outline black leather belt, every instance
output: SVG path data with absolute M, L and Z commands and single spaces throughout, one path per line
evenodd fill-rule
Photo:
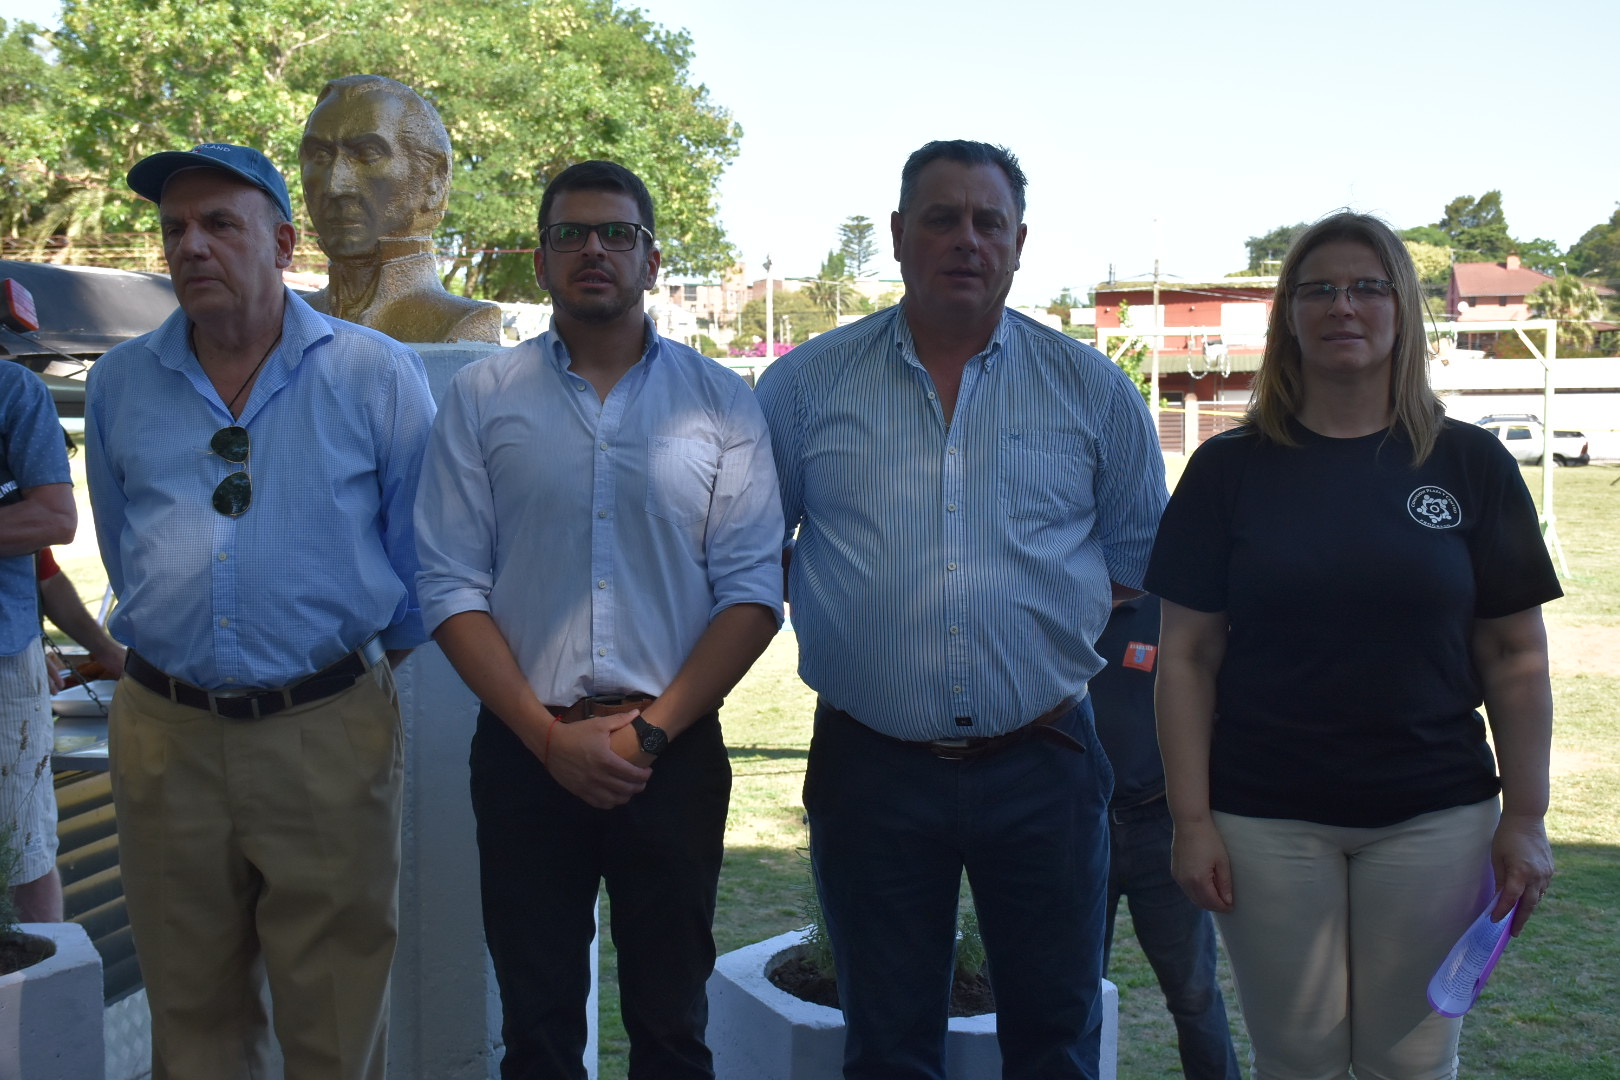
M 143 659 L 132 649 L 128 650 L 125 662 L 125 674 L 146 688 L 176 704 L 209 711 L 223 718 L 237 720 L 261 719 L 289 708 L 318 701 L 349 689 L 359 678 L 385 660 L 385 652 L 378 637 L 374 636 L 358 649 L 320 671 L 283 688 L 225 693 L 216 693 L 174 678 Z
M 1086 753 L 1085 745 L 1053 725 L 1076 706 L 1076 700 L 1069 697 L 1024 726 L 1002 735 L 987 737 L 967 737 L 926 741 L 901 740 L 861 725 L 881 737 L 906 746 L 927 750 L 942 759 L 964 761 L 985 758 L 1032 738 L 1043 740 L 1073 752 Z M 857 719 L 843 711 L 829 708 L 828 713 L 857 724 Z

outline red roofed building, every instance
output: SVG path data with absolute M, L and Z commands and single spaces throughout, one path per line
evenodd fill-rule
M 1523 266 L 1518 255 L 1510 254 L 1504 262 L 1457 263 L 1453 265 L 1447 297 L 1447 313 L 1450 319 L 1458 322 L 1479 321 L 1527 320 L 1531 317 L 1527 297 L 1541 284 L 1552 279 L 1551 275 Z

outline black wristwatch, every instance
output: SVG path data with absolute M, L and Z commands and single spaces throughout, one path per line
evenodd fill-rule
M 640 750 L 654 756 L 658 755 L 668 746 L 669 740 L 667 733 L 661 728 L 648 722 L 640 716 L 636 716 L 631 723 L 638 738 Z

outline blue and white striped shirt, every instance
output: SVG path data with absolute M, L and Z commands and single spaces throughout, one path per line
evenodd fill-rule
M 800 676 L 829 703 L 885 734 L 911 740 L 997 735 L 1020 727 L 1070 695 L 1079 695 L 1104 662 L 1092 648 L 1110 613 L 1110 580 L 1140 588 L 1166 494 L 1163 461 L 1143 397 L 1104 355 L 1008 310 L 984 351 L 968 362 L 948 427 L 899 306 L 797 347 L 765 371 L 757 391 L 772 432 L 788 534 L 799 528 L 791 568 L 792 616 L 800 640 Z
M 259 375 L 236 422 L 189 347 L 189 319 L 178 309 L 156 331 L 113 348 L 92 367 L 87 386 L 87 475 L 100 550 L 119 603 L 108 625 L 113 635 L 172 676 L 213 690 L 280 687 L 331 664 L 378 632 L 386 649 L 410 649 L 426 640 L 413 582 L 418 568 L 411 509 L 434 409 L 422 361 L 412 350 L 375 331 L 317 313 L 289 291 L 280 339 Z M 235 422 L 249 431 L 252 506 L 237 518 L 214 511 L 210 495 L 224 476 L 237 468 L 209 450 L 215 430 Z

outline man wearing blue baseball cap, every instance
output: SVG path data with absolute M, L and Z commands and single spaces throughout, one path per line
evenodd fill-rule
M 388 979 L 396 939 L 402 747 L 391 666 L 425 638 L 416 599 L 412 505 L 433 407 L 420 358 L 382 334 L 315 312 L 281 282 L 296 239 L 285 181 L 263 154 L 247 147 L 213 143 L 145 158 L 128 173 L 131 188 L 159 204 L 165 255 L 180 307 L 159 329 L 109 351 L 92 369 L 87 394 L 88 478 L 101 552 L 119 601 L 109 629 L 131 648 L 108 722 L 124 888 L 152 1014 L 154 1078 L 206 1080 L 263 1076 L 270 1042 L 260 987 L 267 976 L 287 1075 L 302 1080 L 381 1080 L 384 1071 Z

